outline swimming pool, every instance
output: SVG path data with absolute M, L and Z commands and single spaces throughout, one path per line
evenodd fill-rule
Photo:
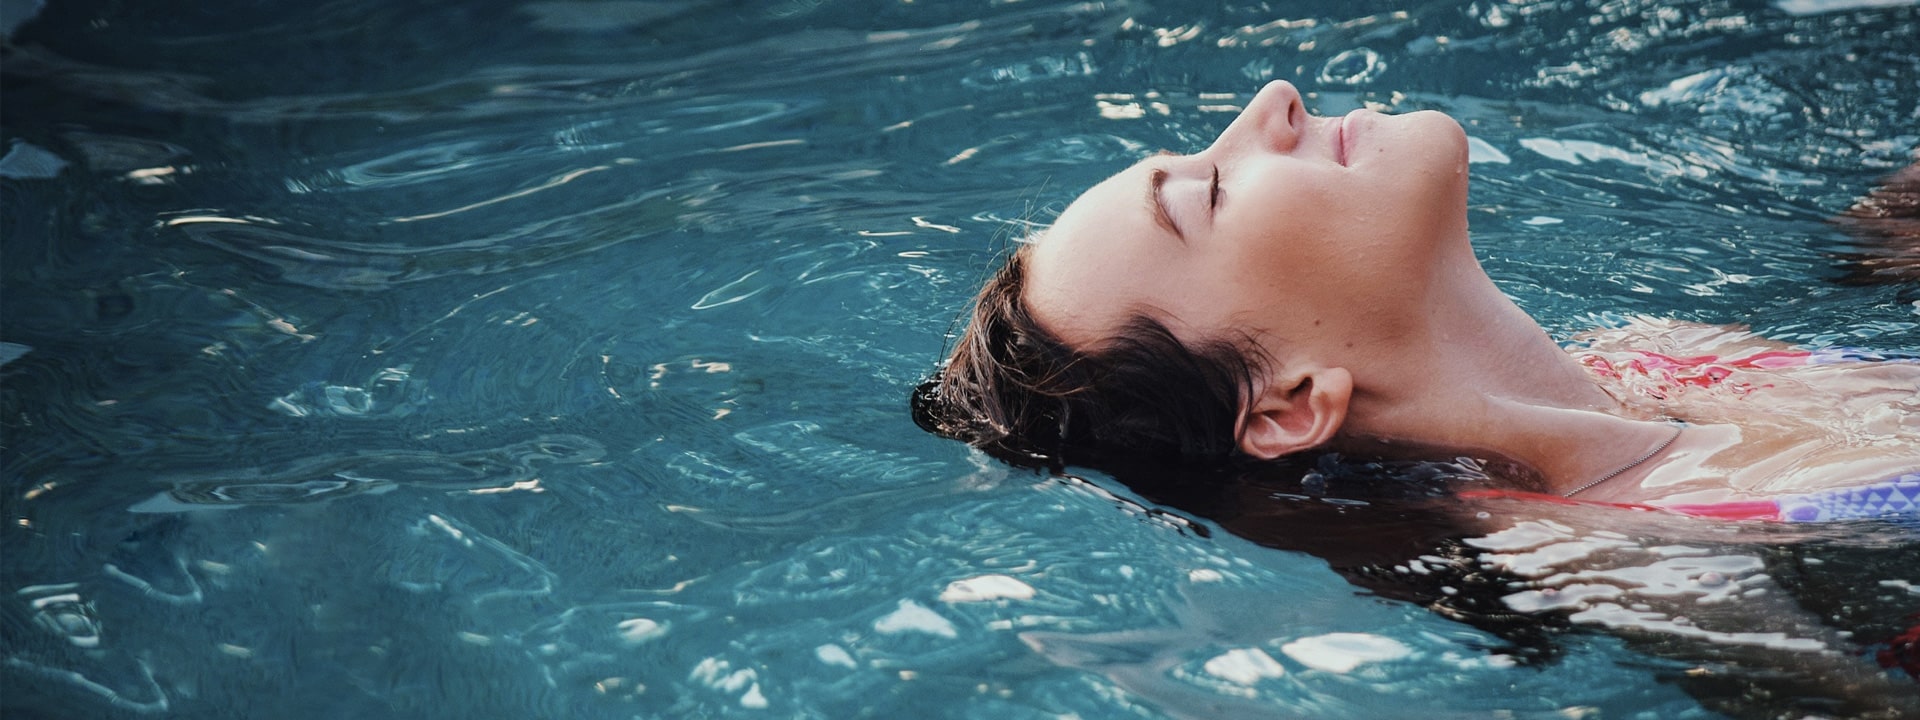
M 1501 591 L 1526 628 L 1505 635 L 1428 608 L 1441 599 L 1379 590 L 1287 538 L 1149 503 L 1106 478 L 1054 479 L 1004 469 L 912 426 L 904 397 L 938 357 L 964 301 L 1007 243 L 1098 179 L 1152 149 L 1197 147 L 1267 78 L 1297 79 L 1316 110 L 1438 108 L 1458 116 L 1476 141 L 1471 214 L 1484 265 L 1520 304 L 1561 335 L 1636 313 L 1750 326 L 1790 342 L 1920 351 L 1920 297 L 1911 286 L 1843 284 L 1846 237 L 1824 222 L 1920 146 L 1920 11 L 1907 2 L 1088 3 L 883 1 L 232 4 L 168 7 L 55 1 L 12 30 L 5 57 L 0 204 L 3 477 L 0 495 L 0 707 L 9 715 L 233 717 L 1489 717 L 1684 717 L 1818 711 L 1826 701 L 1767 660 L 1814 630 L 1755 625 L 1700 638 L 1712 614 L 1789 596 L 1863 637 L 1920 607 L 1920 534 L 1884 524 L 1785 532 L 1630 524 L 1601 530 L 1546 516 L 1474 545 L 1546 580 Z M 1569 626 L 1553 613 L 1591 608 L 1546 575 L 1568 554 L 1584 558 L 1646 608 Z M 1420 575 L 1448 558 L 1389 560 L 1385 572 Z M 1544 633 L 1545 661 L 1509 648 Z

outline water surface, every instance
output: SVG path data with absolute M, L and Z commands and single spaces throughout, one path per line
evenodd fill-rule
M 1825 220 L 1910 159 L 1920 135 L 1920 14 L 1910 2 L 1086 2 L 668 2 L 123 4 L 57 0 L 13 29 L 5 47 L 0 209 L 0 420 L 5 446 L 0 492 L 0 706 L 10 715 L 229 717 L 1487 717 L 1700 717 L 1820 712 L 1840 689 L 1760 693 L 1824 671 L 1795 665 L 1794 637 L 1870 654 L 1864 639 L 1920 606 L 1920 542 L 1909 527 L 1863 525 L 1799 536 L 1693 527 L 1596 528 L 1512 509 L 1521 532 L 1453 546 L 1474 562 L 1548 548 L 1509 590 L 1549 658 L 1434 605 L 1446 583 L 1366 585 L 1324 549 L 1288 545 L 1286 525 L 1209 519 L 1147 501 L 1106 478 L 1054 479 L 1008 470 L 914 428 L 904 398 L 944 349 L 965 300 L 1002 251 L 1092 183 L 1153 150 L 1199 148 L 1266 79 L 1295 79 L 1316 111 L 1442 109 L 1461 119 L 1476 142 L 1471 216 L 1484 263 L 1506 291 L 1561 336 L 1634 313 L 1749 326 L 1792 343 L 1920 350 L 1920 298 L 1909 284 L 1846 284 L 1847 237 Z M 1545 603 L 1558 562 L 1575 562 L 1642 600 L 1677 587 L 1636 615 L 1564 620 L 1601 602 Z M 1819 621 L 1729 619 L 1715 633 L 1780 633 L 1787 647 L 1686 636 L 1684 603 L 1760 609 L 1769 593 Z

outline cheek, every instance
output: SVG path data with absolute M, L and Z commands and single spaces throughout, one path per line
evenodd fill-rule
M 1357 186 L 1339 187 L 1331 183 L 1303 183 L 1296 184 L 1280 199 L 1265 206 L 1257 218 L 1243 225 L 1243 243 L 1236 245 L 1232 266 L 1259 273 L 1298 276 L 1297 281 L 1311 281 L 1318 274 L 1337 270 L 1342 262 L 1375 251 L 1369 247 L 1378 235 L 1374 230 L 1382 223 L 1382 203 L 1363 201 L 1372 194 Z
M 1381 251 L 1410 260 L 1450 238 L 1465 239 L 1468 178 L 1464 135 L 1451 119 L 1436 114 L 1440 122 L 1409 128 L 1393 140 L 1409 149 L 1384 169 L 1374 168 L 1351 203 L 1350 215 L 1360 227 L 1356 231 L 1375 235 L 1373 242 Z
M 1404 330 L 1399 319 L 1407 295 L 1419 287 L 1430 254 L 1418 246 L 1429 241 L 1413 234 L 1425 230 L 1393 221 L 1397 211 L 1386 203 L 1360 200 L 1374 196 L 1363 192 L 1352 196 L 1318 196 L 1290 222 L 1275 223 L 1251 237 L 1243 250 L 1219 259 L 1213 270 L 1235 290 L 1237 312 L 1269 320 L 1262 326 L 1285 336 L 1307 336 L 1332 330 L 1359 336 L 1373 330 L 1391 334 Z

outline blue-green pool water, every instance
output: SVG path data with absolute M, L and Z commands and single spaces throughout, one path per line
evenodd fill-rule
M 943 351 L 969 294 L 1007 246 L 1095 181 L 1153 150 L 1199 148 L 1266 79 L 1295 79 L 1316 111 L 1445 109 L 1476 139 L 1471 219 L 1487 271 L 1545 326 L 1563 335 L 1630 313 L 1739 324 L 1794 343 L 1920 350 L 1920 299 L 1911 284 L 1849 285 L 1836 262 L 1849 240 L 1826 222 L 1920 146 L 1920 13 L 1911 2 L 1102 2 L 881 0 L 214 3 L 51 2 L 6 4 L 0 208 L 0 710 L 10 717 L 780 717 L 784 718 L 1685 717 L 1813 711 L 1761 661 L 1633 635 L 1551 625 L 1552 659 L 1517 663 L 1501 637 L 1406 598 L 1368 592 L 1320 556 L 1146 502 L 1101 476 L 1063 480 L 1009 470 L 914 428 L 905 398 Z M 1911 529 L 1859 526 L 1803 543 L 1842 546 L 1859 605 L 1894 609 L 1838 627 L 1881 626 L 1920 606 L 1920 542 Z M 1727 560 L 1718 572 L 1806 602 L 1822 585 L 1787 581 L 1768 538 L 1695 536 L 1683 556 Z M 1672 548 L 1628 533 L 1623 548 Z

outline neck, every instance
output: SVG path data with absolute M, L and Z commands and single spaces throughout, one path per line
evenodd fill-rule
M 1411 333 L 1388 352 L 1373 353 L 1372 357 L 1395 358 L 1386 365 L 1368 369 L 1372 380 L 1358 379 L 1342 450 L 1379 454 L 1432 456 L 1436 448 L 1516 462 L 1538 473 L 1542 491 L 1560 493 L 1579 487 L 1639 457 L 1673 435 L 1671 426 L 1654 418 L 1632 416 L 1594 381 L 1585 369 L 1491 283 L 1476 263 L 1455 265 L 1457 271 L 1436 276 L 1422 332 Z M 1658 463 L 1650 460 L 1608 482 L 1630 482 Z

